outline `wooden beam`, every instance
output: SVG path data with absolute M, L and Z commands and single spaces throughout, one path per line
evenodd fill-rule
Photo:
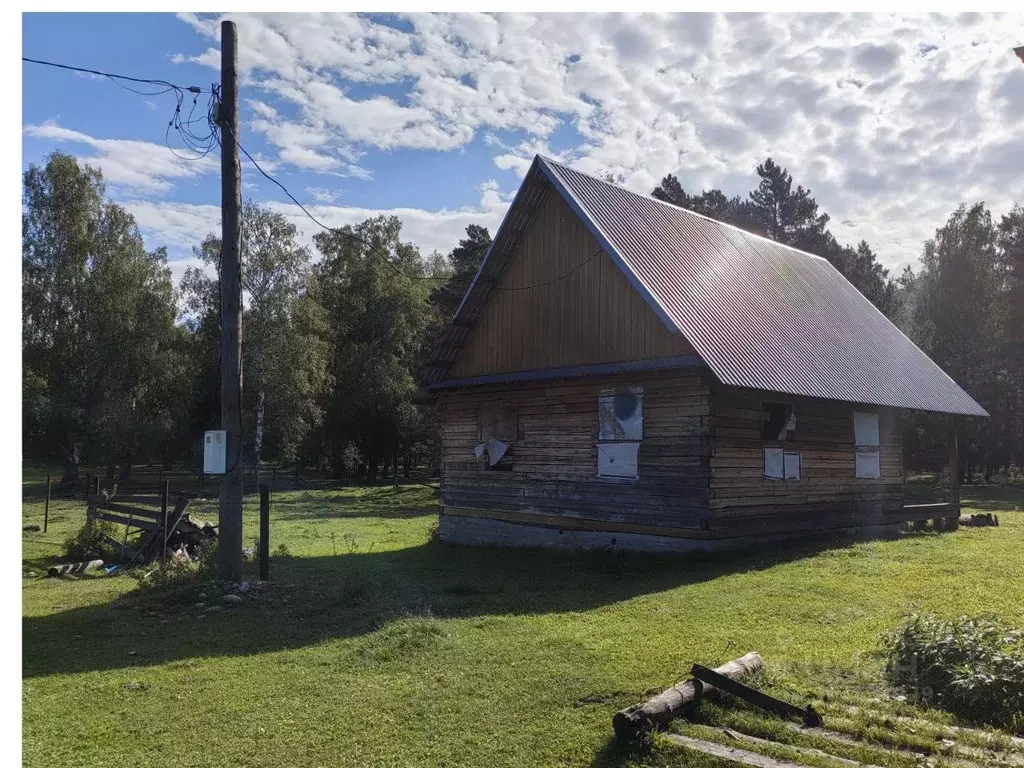
M 692 676 L 705 685 L 710 685 L 784 718 L 800 718 L 808 727 L 821 727 L 823 723 L 819 714 L 809 705 L 806 709 L 802 709 L 788 702 L 781 700 L 696 663 L 691 670 Z

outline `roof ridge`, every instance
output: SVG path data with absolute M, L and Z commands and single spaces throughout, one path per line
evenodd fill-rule
M 776 241 L 766 236 L 751 232 L 737 226 L 658 198 L 651 195 L 643 195 L 619 184 L 613 183 L 592 174 L 587 173 L 539 154 L 535 157 L 545 163 L 559 167 L 592 179 L 604 185 L 609 186 L 640 198 L 652 200 L 657 203 L 733 230 L 743 235 L 759 239 L 780 247 L 786 248 L 799 254 L 831 263 L 823 257 L 781 242 Z

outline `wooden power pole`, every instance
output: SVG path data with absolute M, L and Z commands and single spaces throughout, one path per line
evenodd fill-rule
M 221 304 L 221 409 L 222 429 L 226 430 L 225 472 L 221 486 L 219 505 L 219 577 L 224 580 L 240 580 L 242 576 L 242 531 L 243 459 L 241 405 L 242 379 L 241 349 L 242 309 L 240 235 L 240 177 L 237 105 L 237 28 L 232 21 L 223 21 L 221 27 L 222 46 L 221 91 L 219 122 L 221 129 L 222 191 L 222 246 L 220 276 Z

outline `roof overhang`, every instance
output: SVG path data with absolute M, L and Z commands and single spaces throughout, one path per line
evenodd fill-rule
M 464 387 L 548 380 L 669 370 L 688 368 L 706 367 L 704 362 L 697 353 L 678 356 L 565 367 L 540 369 L 481 375 L 457 379 L 443 380 L 429 386 L 428 392 Z

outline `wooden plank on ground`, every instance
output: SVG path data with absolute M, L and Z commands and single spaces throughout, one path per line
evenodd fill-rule
M 777 742 L 748 735 L 730 728 L 723 728 L 723 732 L 728 736 L 737 740 L 763 746 L 784 746 L 803 755 L 824 758 L 852 768 L 881 768 L 873 764 L 864 763 L 851 759 L 838 756 L 816 748 L 799 746 Z
M 804 764 L 790 761 L 773 758 L 757 753 L 713 742 L 670 733 L 666 735 L 669 740 L 689 750 L 725 759 L 741 765 L 750 766 L 757 768 L 805 768 Z

